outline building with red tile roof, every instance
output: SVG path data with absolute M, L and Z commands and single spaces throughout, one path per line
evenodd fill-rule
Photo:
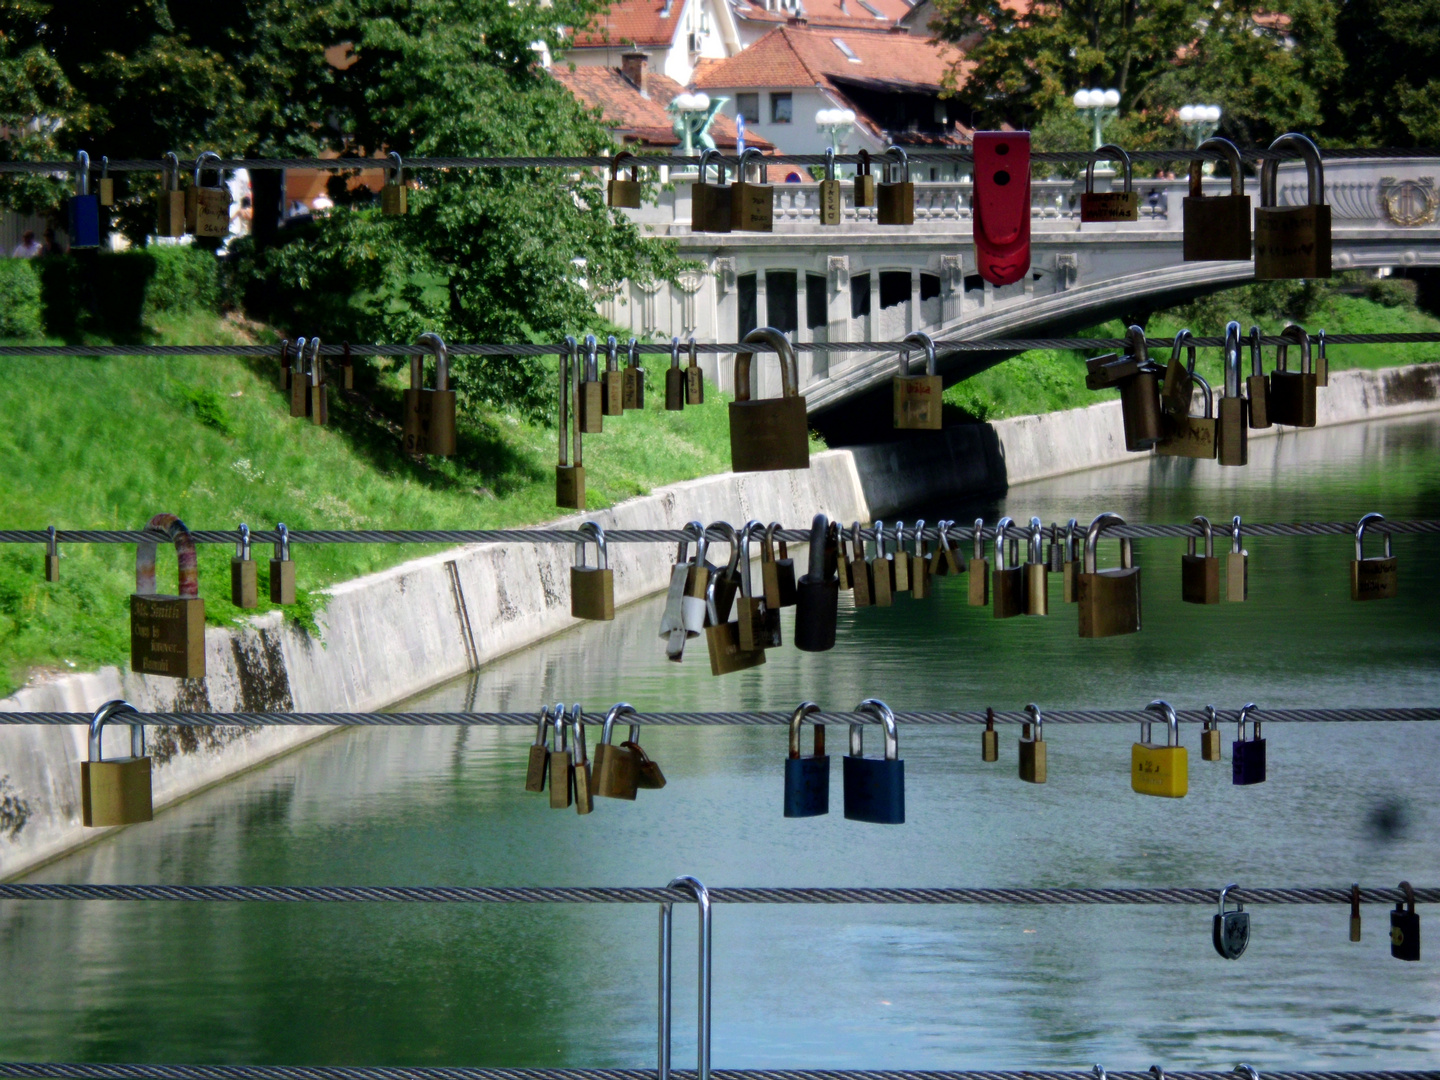
M 702 59 L 723 59 L 737 54 L 743 46 L 728 0 L 617 0 L 586 27 L 577 31 L 563 59 L 578 66 L 620 67 L 623 54 L 640 48 L 649 54 L 651 69 L 683 85 L 690 83 L 696 62 Z

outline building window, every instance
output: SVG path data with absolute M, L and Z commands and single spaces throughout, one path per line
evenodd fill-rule
M 735 98 L 737 116 L 743 116 L 752 122 L 759 121 L 759 93 L 738 93 Z
M 852 275 L 850 280 L 852 317 L 856 319 L 869 316 L 871 312 L 871 283 L 869 273 L 858 275 Z
M 741 338 L 757 327 L 757 288 L 756 275 L 752 273 L 739 276 L 737 280 L 738 331 Z
M 935 275 L 923 273 L 920 276 L 920 300 L 923 302 L 940 296 L 941 286 L 940 278 Z
M 771 110 L 770 119 L 772 123 L 781 124 L 791 123 L 793 118 L 792 93 L 786 92 L 784 93 L 771 93 L 770 98 Z
M 824 275 L 806 274 L 807 328 L 811 330 L 824 329 L 828 324 L 828 278 Z
M 910 301 L 911 276 L 909 271 L 886 271 L 880 273 L 880 303 L 883 310 Z
M 798 329 L 797 292 L 797 272 L 789 270 L 767 270 L 766 275 L 767 299 L 767 319 L 769 326 L 793 338 Z

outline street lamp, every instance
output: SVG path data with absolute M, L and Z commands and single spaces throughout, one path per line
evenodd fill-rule
M 1073 98 L 1074 106 L 1083 113 L 1088 113 L 1093 125 L 1093 149 L 1099 149 L 1103 143 L 1102 132 L 1103 125 L 1119 115 L 1120 92 L 1114 89 L 1103 90 L 1098 88 L 1077 91 Z
M 667 108 L 675 114 L 674 129 L 676 135 L 681 139 L 683 156 L 692 156 L 695 152 L 695 147 L 713 116 L 712 102 L 709 96 L 702 91 L 697 93 L 682 92 L 673 98 Z
M 817 130 L 820 134 L 827 135 L 830 148 L 839 153 L 847 141 L 848 134 L 853 128 L 857 116 L 851 109 L 828 108 L 817 111 L 815 119 Z
M 1186 104 L 1179 109 L 1178 116 L 1187 139 L 1196 146 L 1213 135 L 1218 128 L 1222 113 L 1221 107 L 1214 105 L 1198 105 Z

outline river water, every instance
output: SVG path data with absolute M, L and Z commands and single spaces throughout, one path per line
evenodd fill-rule
M 1169 801 L 1133 795 L 1128 782 L 1130 727 L 1047 725 L 1049 783 L 1018 781 L 1014 727 L 1002 729 L 1000 763 L 982 763 L 978 728 L 901 729 L 909 821 L 899 828 L 848 822 L 839 814 L 839 767 L 830 817 L 788 821 L 780 815 L 785 735 L 778 729 L 654 729 L 643 740 L 670 780 L 632 804 L 604 800 L 584 819 L 521 791 L 529 730 L 371 729 L 339 734 L 200 796 L 33 875 L 39 881 L 289 884 L 661 884 L 685 872 L 713 885 L 1164 885 L 1435 884 L 1440 874 L 1440 727 L 1415 724 L 1267 725 L 1270 780 L 1233 788 L 1228 763 L 1203 763 L 1190 725 L 1190 796 Z M 1366 907 L 1362 943 L 1348 942 L 1348 907 L 1257 907 L 1247 954 L 1227 963 L 1210 948 L 1211 910 L 1195 907 L 725 907 L 715 910 L 715 1067 L 992 1068 L 1230 1068 L 1433 1068 L 1440 1050 L 1440 986 L 1433 944 L 1418 965 L 1390 958 L 1386 909 Z M 47 1060 L 653 1067 L 656 915 L 653 906 L 10 903 L 0 905 L 0 1058 Z M 1055 584 L 1051 618 L 999 621 L 965 604 L 964 578 L 942 581 L 933 600 L 853 612 L 844 598 L 837 648 L 824 655 L 774 651 L 765 667 L 712 680 L 701 641 L 684 665 L 667 664 L 655 632 L 661 600 L 647 600 L 405 703 L 405 708 L 529 710 L 560 697 L 599 711 L 622 697 L 643 709 L 789 708 L 804 697 L 844 709 L 873 694 L 899 708 L 1138 707 L 1159 696 L 1179 707 L 1433 705 L 1440 696 L 1440 537 L 1396 537 L 1403 597 L 1362 606 L 1348 600 L 1349 539 L 1250 539 L 1251 601 L 1203 608 L 1179 603 L 1179 541 L 1136 541 L 1144 578 L 1144 633 L 1083 642 Z M 1013 489 L 1002 499 L 945 508 L 947 517 L 1088 518 L 1109 508 L 1135 521 L 1351 519 L 1373 509 L 1395 517 L 1440 517 L 1440 419 L 1426 418 L 1332 429 L 1255 443 L 1247 470 L 1181 461 L 1143 461 Z M 676 907 L 675 1065 L 694 1062 L 694 908 Z

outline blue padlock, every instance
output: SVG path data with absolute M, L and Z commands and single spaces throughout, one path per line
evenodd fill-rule
M 814 750 L 812 756 L 802 757 L 800 748 L 802 720 L 806 716 L 820 712 L 819 705 L 808 701 L 800 704 L 792 715 L 789 733 L 789 752 L 785 770 L 784 817 L 809 817 L 829 814 L 830 759 L 824 752 L 824 725 L 814 724 Z
M 1261 783 L 1266 780 L 1266 742 L 1261 736 L 1261 722 L 1257 719 L 1253 720 L 1253 738 L 1245 740 L 1245 724 L 1251 713 L 1259 709 L 1255 703 L 1247 703 L 1240 710 L 1237 728 L 1237 740 L 1232 743 L 1232 777 L 1234 785 L 1248 785 Z
M 884 726 L 885 750 L 883 759 L 864 759 L 862 742 L 863 724 L 850 725 L 850 752 L 843 759 L 844 813 L 847 819 L 884 824 L 901 824 L 905 821 L 903 761 L 898 758 L 898 735 L 894 714 L 886 704 L 876 699 L 866 699 L 855 710 L 874 717 Z
M 89 193 L 89 159 L 87 151 L 81 150 L 76 154 L 76 175 L 75 194 L 69 201 L 68 230 L 71 250 L 98 248 L 100 243 L 99 196 Z

